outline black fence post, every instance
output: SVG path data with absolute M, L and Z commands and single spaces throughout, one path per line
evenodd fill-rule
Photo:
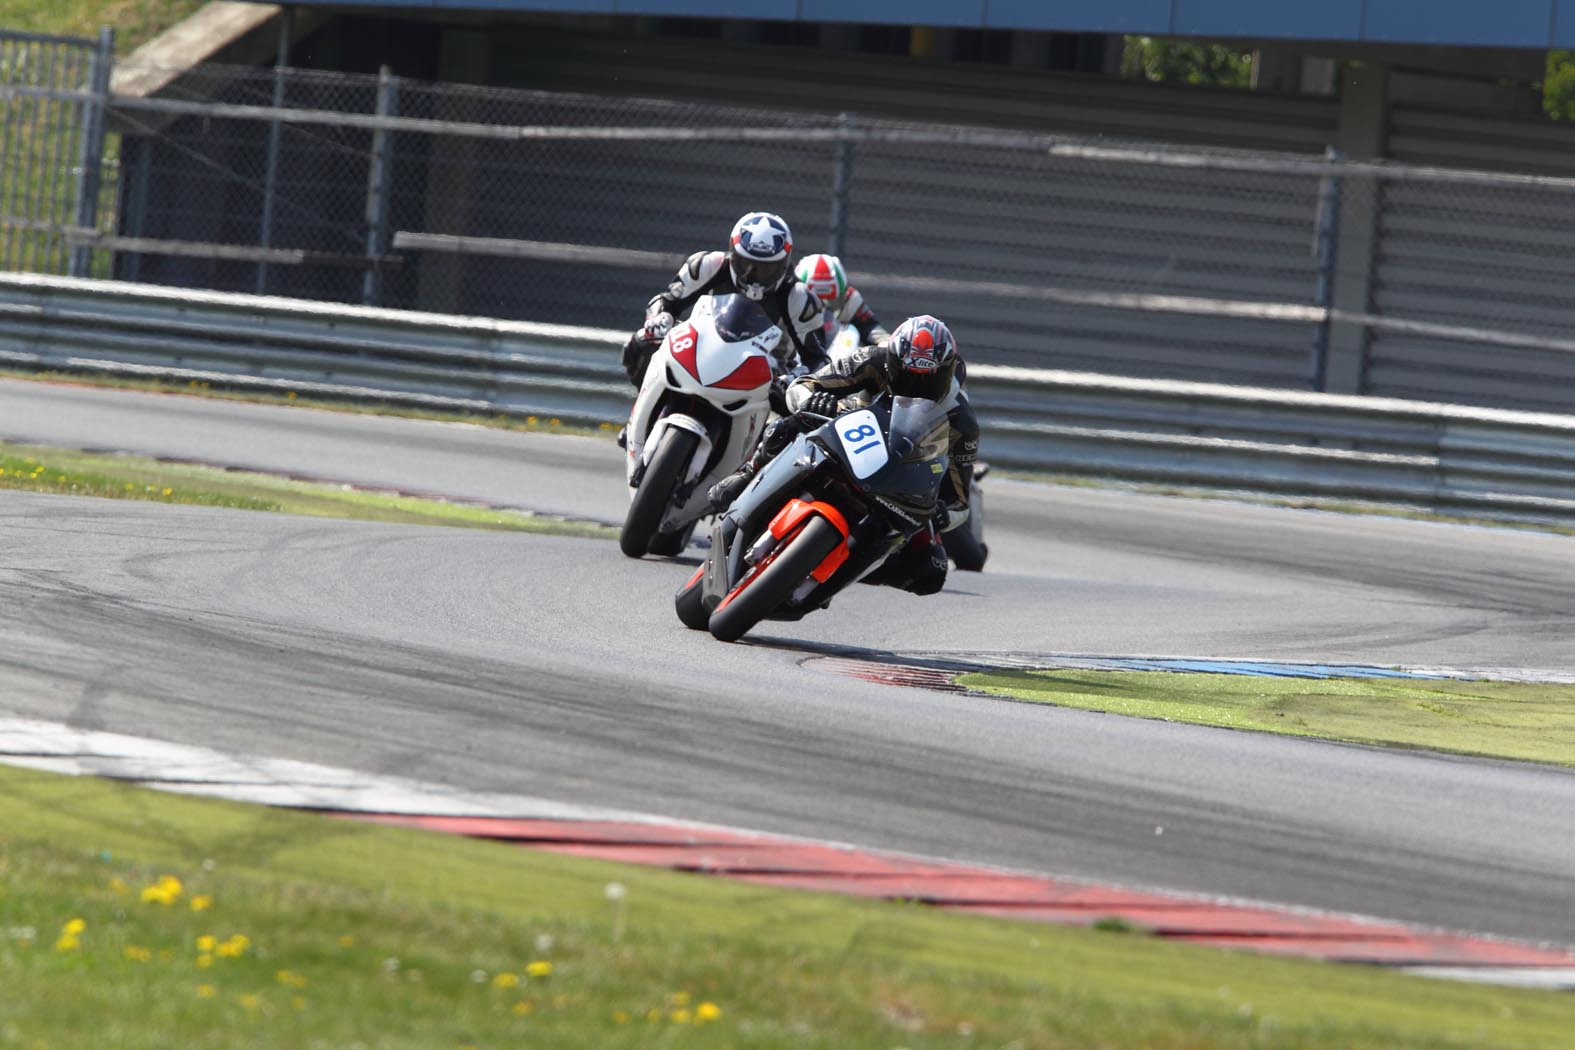
M 1310 378 L 1313 390 L 1322 391 L 1326 389 L 1329 339 L 1342 195 L 1342 176 L 1330 173 L 1320 178 L 1312 249 L 1317 262 L 1314 297 L 1314 304 L 1326 311 L 1316 327 Z M 1328 146 L 1324 157 L 1332 164 L 1343 163 L 1346 158 L 1343 152 Z
M 383 126 L 373 130 L 367 190 L 366 213 L 367 232 L 365 248 L 369 267 L 364 275 L 362 300 L 365 305 L 379 305 L 382 297 L 383 278 L 381 257 L 387 252 L 390 238 L 388 224 L 393 161 L 392 141 L 393 133 Z M 396 116 L 398 84 L 389 67 L 384 64 L 379 71 L 375 116 L 382 117 Z
M 840 257 L 845 251 L 848 225 L 849 199 L 852 184 L 855 144 L 850 136 L 838 143 L 833 180 L 829 244 L 829 253 Z M 843 111 L 838 118 L 839 129 L 850 132 L 854 126 L 854 117 Z
M 90 67 L 90 99 L 83 103 L 82 137 L 79 159 L 77 203 L 75 221 L 77 228 L 96 231 L 104 160 L 106 117 L 113 60 L 114 32 L 112 27 L 105 25 L 101 29 Z M 69 272 L 72 277 L 90 276 L 92 265 L 92 248 L 84 244 L 71 248 Z

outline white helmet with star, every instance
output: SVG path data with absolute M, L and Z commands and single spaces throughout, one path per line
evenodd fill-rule
M 728 252 L 728 260 L 735 286 L 748 298 L 757 301 L 782 284 L 789 271 L 789 259 L 792 249 L 791 232 L 783 219 L 773 214 L 762 212 L 753 212 L 741 217 L 733 227 Z

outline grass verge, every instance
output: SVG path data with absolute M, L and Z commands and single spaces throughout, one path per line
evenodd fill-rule
M 116 28 L 116 52 L 122 55 L 198 10 L 206 0 L 7 0 L 5 8 L 5 28 L 40 33 L 95 38 L 104 23 Z
M 1480 756 L 1575 765 L 1575 686 L 1482 681 L 1380 679 L 1308 679 L 1174 672 L 1058 670 L 973 673 L 960 676 L 958 683 L 978 691 L 1019 700 L 1183 722 L 1380 745 L 1420 748 Z
M 131 390 L 269 405 L 282 405 L 354 414 L 388 416 L 460 423 L 523 432 L 613 437 L 620 424 L 605 422 L 592 426 L 548 416 L 513 416 L 498 412 L 447 411 L 379 401 L 338 399 L 289 391 L 277 392 L 239 387 L 215 386 L 209 381 L 188 380 L 184 382 L 96 373 L 21 370 L 0 368 L 0 378 L 69 385 Z
M 1165 942 L 1130 932 L 1068 929 L 945 914 L 920 907 L 790 891 L 548 854 L 499 844 L 147 791 L 113 783 L 0 768 L 0 1047 L 307 1047 L 448 1048 L 520 1045 L 563 1047 L 785 1047 L 1252 1048 L 1548 1048 L 1575 1045 L 1575 996 L 1421 979 L 1367 968 L 1267 958 Z
M 6 489 L 215 506 L 371 521 L 454 526 L 605 538 L 616 535 L 615 529 L 594 523 L 570 522 L 513 511 L 362 490 L 345 486 L 299 481 L 275 476 L 126 456 L 0 443 L 0 489 Z

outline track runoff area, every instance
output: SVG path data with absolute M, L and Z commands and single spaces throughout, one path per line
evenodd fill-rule
M 1164 939 L 1242 951 L 1391 967 L 1416 975 L 1528 987 L 1575 990 L 1575 950 L 1334 912 L 1093 882 L 951 861 L 521 796 L 467 791 L 425 782 L 282 759 L 237 754 L 36 720 L 0 718 L 0 763 L 66 774 L 105 777 L 159 789 L 335 814 L 342 817 L 488 839 L 540 850 L 726 878 L 763 885 L 913 902 L 961 913 L 1073 926 L 1121 925 Z M 1257 662 L 1067 658 L 1055 662 L 1061 667 L 1093 670 L 1126 668 L 1300 677 L 1462 677 L 1468 672 Z M 824 657 L 814 662 L 824 671 L 892 685 L 966 692 L 954 679 L 974 665 L 897 664 Z

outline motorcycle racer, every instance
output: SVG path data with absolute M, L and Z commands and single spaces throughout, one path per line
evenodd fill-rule
M 763 212 L 752 212 L 741 217 L 733 226 L 727 251 L 697 251 L 686 260 L 666 289 L 648 301 L 645 324 L 631 336 L 622 351 L 622 364 L 633 386 L 640 388 L 650 358 L 677 319 L 684 317 L 702 295 L 737 293 L 760 303 L 769 317 L 782 328 L 787 336 L 777 353 L 780 372 L 791 372 L 798 366 L 812 370 L 826 363 L 822 302 L 794 277 L 789 266 L 793 240 L 788 225 L 778 216 Z
M 816 253 L 805 257 L 794 272 L 798 280 L 821 300 L 826 312 L 822 323 L 825 330 L 825 346 L 830 349 L 840 328 L 850 326 L 858 333 L 857 347 L 869 346 L 884 341 L 889 335 L 869 308 L 862 294 L 849 283 L 845 269 L 838 256 Z
M 883 393 L 932 400 L 946 406 L 949 429 L 949 465 L 940 488 L 940 503 L 932 522 L 866 580 L 893 586 L 918 594 L 932 594 L 943 587 L 949 563 L 939 535 L 968 521 L 970 483 L 980 435 L 976 416 L 955 375 L 959 362 L 955 340 L 944 322 L 925 314 L 905 320 L 883 344 L 865 347 L 849 355 L 840 355 L 822 368 L 791 383 L 786 394 L 787 407 L 793 412 L 768 428 L 756 452 L 738 471 L 717 483 L 708 493 L 714 510 L 722 511 L 734 501 L 762 466 L 791 443 L 797 434 L 820 425 L 821 417 L 832 417 L 866 404 Z

